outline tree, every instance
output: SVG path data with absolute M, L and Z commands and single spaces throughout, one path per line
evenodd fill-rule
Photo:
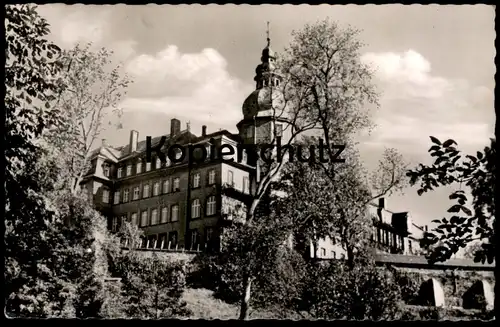
M 5 155 L 7 166 L 5 187 L 7 199 L 6 204 L 6 291 L 7 313 L 19 316 L 48 317 L 98 317 L 103 300 L 104 278 L 107 272 L 104 250 L 113 240 L 107 238 L 102 218 L 77 191 L 71 192 L 67 189 L 62 192 L 58 189 L 64 169 L 58 161 L 60 157 L 46 140 L 51 131 L 64 129 L 69 123 L 65 110 L 59 106 L 63 93 L 67 91 L 62 52 L 57 46 L 44 39 L 49 32 L 47 22 L 36 13 L 36 6 L 6 6 L 7 56 L 6 73 L 6 148 Z M 70 219 L 73 224 L 66 224 Z
M 187 315 L 186 303 L 181 300 L 182 293 L 185 287 L 185 267 L 183 263 L 177 263 L 169 262 L 165 258 L 161 258 L 154 252 L 151 257 L 146 257 L 135 250 L 131 250 L 117 258 L 116 272 L 121 277 L 124 300 L 122 309 L 127 317 L 146 319 L 172 318 Z
M 36 13 L 36 6 L 27 5 L 15 6 L 9 5 L 5 7 L 6 19 L 6 65 L 5 70 L 6 92 L 4 101 L 6 116 L 4 137 L 6 170 L 5 175 L 5 192 L 6 196 L 5 211 L 5 254 L 6 306 L 8 314 L 27 316 L 47 316 L 45 297 L 49 296 L 52 285 L 42 278 L 35 278 L 46 269 L 47 262 L 50 258 L 51 236 L 51 223 L 54 218 L 54 212 L 43 193 L 52 189 L 53 171 L 43 171 L 37 168 L 44 164 L 40 159 L 46 152 L 37 142 L 40 136 L 50 127 L 61 123 L 60 113 L 51 106 L 65 87 L 60 77 L 61 66 L 58 60 L 60 49 L 45 38 L 49 31 L 47 22 Z
M 441 186 L 449 186 L 458 184 L 458 188 L 450 194 L 449 199 L 457 202 L 447 210 L 453 217 L 439 220 L 432 220 L 439 225 L 430 232 L 424 234 L 422 246 L 429 249 L 428 260 L 432 262 L 445 261 L 467 245 L 477 241 L 482 242 L 482 249 L 475 252 L 475 261 L 493 263 L 495 253 L 494 231 L 495 221 L 495 205 L 494 201 L 496 172 L 495 156 L 496 150 L 496 140 L 491 138 L 491 145 L 486 147 L 481 151 L 477 151 L 476 155 L 461 155 L 454 140 L 450 139 L 443 143 L 435 137 L 431 136 L 433 144 L 429 150 L 430 155 L 436 159 L 431 166 L 420 164 L 418 168 L 407 172 L 411 185 L 419 184 L 418 194 L 421 195 Z M 467 205 L 468 197 L 464 186 L 468 188 L 473 199 L 471 203 Z
M 383 320 L 400 319 L 401 307 L 401 299 L 400 290 L 391 272 L 385 269 L 376 268 L 373 258 L 365 257 L 356 265 L 356 269 L 352 269 L 342 262 L 332 261 L 323 266 L 313 266 L 308 271 L 307 285 L 304 295 L 304 307 L 314 319 Z
M 282 218 L 273 211 L 270 215 L 257 217 L 262 224 L 249 226 L 241 223 L 236 223 L 224 229 L 221 250 L 216 256 L 204 258 L 201 263 L 201 269 L 198 274 L 206 278 L 204 285 L 215 290 L 215 295 L 227 302 L 232 303 L 241 301 L 241 294 L 245 292 L 243 281 L 243 274 L 250 271 L 252 278 L 252 292 L 249 301 L 253 307 L 257 307 L 282 311 L 288 311 L 294 307 L 302 291 L 302 284 L 305 274 L 305 263 L 302 257 L 293 249 L 289 247 L 286 241 L 290 224 L 286 224 L 279 220 Z M 260 259 L 250 261 L 251 266 L 246 266 L 248 252 Z
M 295 234 L 307 240 L 313 240 L 313 246 L 319 239 L 327 237 L 338 240 L 347 253 L 348 264 L 352 267 L 354 261 L 355 253 L 367 251 L 369 236 L 371 232 L 372 220 L 367 207 L 381 191 L 388 193 L 399 190 L 404 187 L 403 178 L 406 165 L 402 157 L 390 149 L 386 150 L 378 168 L 372 172 L 368 173 L 360 161 L 354 148 L 345 152 L 346 165 L 340 166 L 335 171 L 334 182 L 326 176 L 325 170 L 319 165 L 310 165 L 302 163 L 290 163 L 284 176 L 280 187 L 287 195 L 282 201 L 281 206 L 289 210 L 286 214 L 291 217 L 295 217 L 293 224 Z M 377 191 L 374 196 L 372 190 Z M 393 180 L 392 176 L 397 176 Z M 317 249 L 313 249 L 315 254 Z
M 61 95 L 57 106 L 62 110 L 64 124 L 52 129 L 46 139 L 57 153 L 61 154 L 61 169 L 65 168 L 62 187 L 68 189 L 75 194 L 79 188 L 83 178 L 89 171 L 91 154 L 95 147 L 96 140 L 105 128 L 107 115 L 111 113 L 121 116 L 121 110 L 118 106 L 120 101 L 125 94 L 130 81 L 127 75 L 121 75 L 121 65 L 114 66 L 110 58 L 113 52 L 102 48 L 96 52 L 91 49 L 91 43 L 84 47 L 78 45 L 71 50 L 63 50 L 61 60 L 65 68 L 64 80 L 67 87 Z
M 352 28 L 342 29 L 335 23 L 325 20 L 312 25 L 307 25 L 300 31 L 293 33 L 293 39 L 283 58 L 278 61 L 278 66 L 285 77 L 279 88 L 283 101 L 277 101 L 271 109 L 277 117 L 287 118 L 289 123 L 284 128 L 283 133 L 290 135 L 285 145 L 293 144 L 302 136 L 310 133 L 324 140 L 326 144 L 321 150 L 325 155 L 328 162 L 322 165 L 326 175 L 335 186 L 336 165 L 338 161 L 339 146 L 351 143 L 354 134 L 372 126 L 369 116 L 369 105 L 377 105 L 377 95 L 371 82 L 372 74 L 369 68 L 361 63 L 359 51 L 362 45 L 357 39 L 358 31 Z M 268 194 L 270 185 L 279 178 L 283 167 L 283 160 L 267 165 L 261 162 L 259 166 L 258 182 L 253 193 L 253 198 L 247 208 L 245 225 L 259 224 L 254 217 L 264 195 Z M 247 319 L 252 280 L 251 272 L 249 270 L 242 275 L 246 291 L 242 293 L 240 319 Z M 260 260 L 252 253 L 248 253 L 244 267 L 252 267 L 252 261 Z M 275 145 L 277 133 L 275 129 L 270 144 Z M 389 184 L 396 184 L 396 176 L 392 176 Z M 379 197 L 390 191 L 386 190 Z

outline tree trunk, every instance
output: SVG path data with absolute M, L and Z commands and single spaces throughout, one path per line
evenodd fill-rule
M 352 269 L 354 266 L 354 253 L 353 249 L 349 246 L 346 247 L 347 253 L 347 263 L 349 268 Z
M 243 282 L 244 290 L 244 291 L 240 306 L 240 313 L 239 320 L 244 320 L 248 319 L 249 303 L 251 296 L 251 288 L 252 280 L 248 273 L 244 278 Z

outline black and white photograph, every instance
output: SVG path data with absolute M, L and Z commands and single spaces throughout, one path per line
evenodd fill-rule
M 175 320 L 480 321 L 495 320 L 496 141 L 495 86 L 495 5 L 402 5 L 178 4 L 108 4 L 18 3 L 5 5 L 5 123 L 3 143 L 5 156 L 4 314 L 7 319 L 94 319 Z

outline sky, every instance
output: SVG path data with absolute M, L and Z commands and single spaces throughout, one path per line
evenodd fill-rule
M 279 53 L 290 43 L 292 30 L 300 30 L 306 24 L 329 18 L 344 26 L 350 25 L 361 30 L 360 39 L 364 44 L 361 60 L 373 66 L 376 72 L 374 81 L 380 94 L 380 108 L 371 114 L 376 127 L 371 134 L 361 136 L 359 148 L 367 169 L 375 169 L 385 148 L 396 148 L 411 165 L 432 163 L 427 151 L 431 145 L 429 135 L 443 139 L 454 138 L 462 151 L 474 153 L 484 147 L 494 135 L 495 118 L 494 103 L 495 46 L 494 7 L 485 5 L 322 5 L 318 6 L 300 5 L 147 5 L 137 6 L 115 5 L 75 5 L 52 4 L 39 6 L 39 12 L 51 25 L 51 39 L 61 47 L 69 49 L 78 43 L 92 42 L 95 48 L 104 47 L 114 51 L 113 60 L 121 64 L 133 82 L 120 105 L 124 111 L 121 130 L 109 129 L 102 136 L 110 145 L 126 145 L 131 129 L 139 130 L 139 138 L 168 134 L 171 118 L 179 118 L 184 129 L 188 120 L 194 134 L 201 134 L 201 125 L 208 125 L 208 133 L 223 129 L 238 132 L 235 126 L 242 117 L 241 107 L 245 99 L 255 88 L 253 77 L 266 41 L 266 22 L 270 22 L 271 47 Z M 388 198 L 386 207 L 392 211 L 408 211 L 416 224 L 430 224 L 431 220 L 444 217 L 451 203 L 448 199 L 451 189 L 441 189 L 419 197 L 415 188 L 407 188 L 404 194 Z

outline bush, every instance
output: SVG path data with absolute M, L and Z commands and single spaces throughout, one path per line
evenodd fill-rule
M 419 297 L 419 293 L 422 282 L 420 275 L 414 273 L 410 273 L 394 269 L 393 270 L 394 278 L 400 289 L 401 293 L 402 300 L 407 304 L 413 305 L 417 304 Z
M 278 307 L 283 308 L 291 308 L 295 307 L 302 292 L 306 270 L 302 256 L 287 247 L 283 246 L 278 248 L 275 252 L 265 259 L 269 264 L 264 264 L 255 276 L 252 285 L 252 306 L 262 308 Z M 238 256 L 233 256 L 225 254 L 210 256 L 200 256 L 193 263 L 197 269 L 188 277 L 189 286 L 207 288 L 214 291 L 214 296 L 230 304 L 236 304 L 240 302 L 243 290 L 242 279 L 242 266 Z
M 117 271 L 121 278 L 122 290 L 122 304 L 121 311 L 127 318 L 155 319 L 187 316 L 189 312 L 186 307 L 186 303 L 181 300 L 182 294 L 186 285 L 186 267 L 184 263 L 173 263 L 159 258 L 155 254 L 150 258 L 142 256 L 134 252 L 129 252 L 118 258 Z
M 365 319 L 375 320 L 386 319 L 399 319 L 402 312 L 402 304 L 399 287 L 395 282 L 391 272 L 384 269 L 377 269 L 374 265 L 366 264 L 359 264 L 351 269 L 341 262 L 333 261 L 324 266 L 312 264 L 308 281 L 309 285 L 305 290 L 301 308 L 310 312 L 317 319 L 354 319 L 358 320 Z

